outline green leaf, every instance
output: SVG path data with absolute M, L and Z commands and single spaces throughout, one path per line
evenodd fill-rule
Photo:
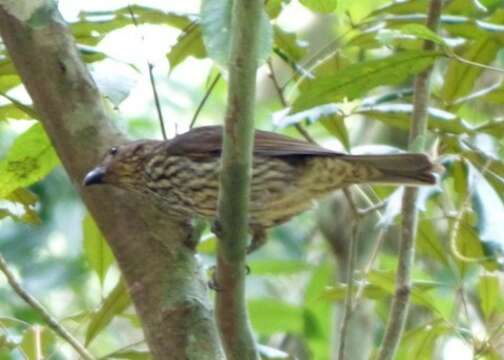
M 324 104 L 326 105 L 317 106 L 310 109 L 293 114 L 285 115 L 285 112 L 280 112 L 278 118 L 274 119 L 275 126 L 285 127 L 307 121 L 311 123 L 320 122 L 322 126 L 340 141 L 348 151 L 350 147 L 350 142 L 348 132 L 344 122 L 344 114 L 339 105 L 337 104 Z
M 450 265 L 446 248 L 442 246 L 442 241 L 433 224 L 431 220 L 420 220 L 419 225 L 417 236 L 417 248 L 418 252 L 428 258 L 433 259 L 442 263 L 446 266 Z
M 499 280 L 496 274 L 489 273 L 485 273 L 480 275 L 479 279 L 478 288 L 479 301 L 484 317 L 488 320 L 491 316 L 495 309 L 500 295 L 500 289 Z
M 278 17 L 280 15 L 282 8 L 283 4 L 285 0 L 268 0 L 265 4 L 265 10 L 268 15 L 270 19 L 274 19 Z
M 199 243 L 198 242 L 197 249 L 198 253 L 209 254 L 214 254 L 216 253 L 217 245 L 217 241 L 218 241 L 215 235 L 212 234 L 210 235 L 202 238 Z
M 321 123 L 326 130 L 332 135 L 336 137 L 342 144 L 346 151 L 350 151 L 351 146 L 348 131 L 343 117 L 337 116 L 333 116 L 333 117 L 321 119 Z
M 170 65 L 170 72 L 178 65 L 184 61 L 187 57 L 192 56 L 199 59 L 206 57 L 207 53 L 202 38 L 201 27 L 195 23 L 190 26 L 178 37 L 177 41 L 166 55 Z
M 402 15 L 416 13 L 426 13 L 428 6 L 428 0 L 408 0 L 410 1 L 391 2 L 373 11 L 368 17 L 374 17 L 378 15 L 386 13 L 389 14 Z
M 460 270 L 461 274 L 464 275 L 468 272 L 470 263 L 478 263 L 484 266 L 487 270 L 492 271 L 497 268 L 494 262 L 489 260 L 486 255 L 474 223 L 475 223 L 474 214 L 470 213 L 467 210 L 460 218 L 450 221 L 450 225 L 452 236 L 452 248 Z
M 406 130 L 409 130 L 413 111 L 413 104 L 393 103 L 391 104 L 381 104 L 373 106 L 363 106 L 354 111 L 354 114 L 365 116 L 371 119 L 376 119 L 390 126 Z M 468 133 L 472 133 L 473 129 L 468 126 L 462 119 L 451 113 L 437 108 L 429 107 L 428 110 L 429 120 L 428 125 L 430 129 L 435 129 L 444 132 L 457 134 Z
M 34 325 L 29 328 L 23 333 L 23 338 L 19 346 L 22 351 L 28 360 L 37 360 L 41 359 L 41 356 L 45 358 L 44 355 L 49 356 L 51 347 L 53 346 L 55 341 L 55 337 L 53 333 L 47 328 L 43 327 L 39 325 Z
M 0 198 L 3 198 L 18 188 L 29 186 L 45 177 L 50 172 L 59 164 L 59 160 L 51 144 L 40 123 L 37 123 L 30 128 L 16 139 L 4 159 L 0 160 Z
M 446 73 L 443 87 L 441 91 L 441 99 L 448 104 L 452 104 L 457 100 L 471 93 L 477 80 L 483 71 L 483 68 L 469 64 L 463 63 L 453 58 L 449 63 Z M 483 64 L 489 64 L 494 60 L 501 46 L 490 37 L 486 36 L 470 44 L 461 55 L 461 57 L 472 62 Z
M 103 60 L 107 58 L 107 55 L 103 52 L 94 47 L 80 44 L 77 46 L 80 54 L 84 62 L 89 63 L 90 63 Z
M 6 104 L 8 105 L 4 105 L 0 106 L 0 121 L 10 120 L 15 119 L 20 119 L 25 120 L 32 119 L 32 117 L 28 115 L 28 114 L 17 107 L 16 105 L 12 104 Z
M 4 75 L 0 73 L 0 93 L 4 93 L 10 90 L 21 83 L 21 81 L 18 75 L 16 74 L 10 74 L 12 75 L 6 74 Z
M 134 24 L 131 18 L 130 9 L 133 13 L 138 24 L 161 24 L 171 26 L 180 29 L 186 28 L 193 20 L 190 16 L 166 12 L 153 8 L 137 5 L 132 5 L 129 7 L 125 7 L 112 11 L 84 11 L 79 14 L 80 21 L 71 24 L 72 32 L 79 43 L 90 45 L 95 45 L 108 34 L 113 31 Z
M 428 28 L 424 25 L 418 24 L 408 24 L 400 27 L 400 31 L 405 34 L 412 35 L 420 39 L 432 41 L 433 42 L 443 46 L 447 46 L 447 45 L 443 38 Z
M 0 74 L 2 77 L 6 75 L 12 76 L 17 74 L 17 72 L 14 66 L 10 60 L 10 59 L 1 55 L 0 56 Z
M 93 315 L 87 329 L 85 339 L 85 345 L 88 346 L 95 337 L 112 321 L 114 317 L 120 314 L 130 305 L 131 301 L 124 281 L 121 278 L 115 287 L 105 299 L 98 310 Z
M 334 283 L 334 269 L 330 261 L 323 261 L 311 272 L 311 277 L 306 287 L 305 296 L 305 303 L 303 336 L 306 340 L 309 348 L 312 353 L 313 359 L 323 359 L 327 354 L 327 345 L 330 339 L 332 326 L 331 315 L 333 310 L 331 304 L 321 300 L 321 296 L 328 285 Z
M 91 72 L 94 80 L 101 94 L 116 108 L 126 99 L 137 84 L 138 80 L 138 74 L 130 67 L 125 64 L 116 64 L 112 66 L 101 63 L 93 67 Z
M 480 240 L 484 249 L 485 255 L 496 260 L 504 254 L 504 233 L 500 231 L 500 227 L 504 222 L 504 206 L 503 202 L 493 188 L 489 184 L 480 172 L 476 168 L 470 167 L 471 183 L 474 188 L 471 195 L 471 203 L 476 215 L 477 221 L 475 225 Z
M 19 205 L 12 210 L 8 208 L 0 208 L 0 219 L 7 216 L 11 217 L 13 220 L 29 224 L 37 225 L 43 223 L 39 216 L 34 207 L 38 200 L 37 196 L 28 190 L 23 188 L 18 188 L 5 197 L 5 200 L 9 202 L 13 205 Z M 19 209 L 21 206 L 22 210 Z
M 151 356 L 149 351 L 134 350 L 130 350 L 126 349 L 128 350 L 123 350 L 115 352 L 104 357 L 101 359 L 116 359 L 137 360 L 148 360 L 152 359 L 152 356 Z
M 249 261 L 248 264 L 250 267 L 252 275 L 289 275 L 307 271 L 309 267 L 306 261 L 296 260 L 286 260 L 264 259 L 260 260 L 258 259 Z
M 273 28 L 274 34 L 274 45 L 288 55 L 290 59 L 294 60 L 295 62 L 299 62 L 305 55 L 307 51 L 307 47 L 305 43 L 301 42 L 297 39 L 297 34 L 284 31 L 279 26 L 275 25 Z
M 487 122 L 478 126 L 474 129 L 475 133 L 486 133 L 495 137 L 498 139 L 500 139 L 504 138 L 504 120 L 493 120 L 488 122 Z
M 24 104 L 13 97 L 10 96 L 4 93 L 0 93 L 0 95 L 8 100 L 16 107 L 28 115 L 30 119 L 35 119 L 40 120 L 40 117 L 38 113 L 30 106 Z
M 102 234 L 89 213 L 83 218 L 83 241 L 84 253 L 90 266 L 97 274 L 101 284 L 103 286 L 106 275 L 110 267 L 114 261 L 114 257 L 111 250 Z
M 427 324 L 423 324 L 420 326 L 410 330 L 405 333 L 398 350 L 398 359 L 424 359 L 426 360 L 435 358 L 435 354 L 436 346 L 441 336 L 442 336 L 451 330 L 451 325 L 442 319 L 435 319 Z
M 208 55 L 215 61 L 223 66 L 227 67 L 229 61 L 231 40 L 231 24 L 232 0 L 204 0 L 201 9 L 201 24 L 204 42 Z M 257 58 L 259 64 L 264 63 L 271 53 L 273 40 L 273 31 L 267 15 L 263 11 L 259 23 L 259 44 Z
M 294 333 L 301 334 L 303 327 L 303 309 L 299 307 L 286 303 L 276 299 L 263 298 L 248 300 L 248 307 L 251 321 L 255 330 L 263 336 L 268 336 L 277 333 Z
M 338 0 L 300 0 L 300 3 L 314 12 L 327 13 L 333 12 L 336 8 L 338 3 Z
M 293 360 L 296 359 L 292 357 L 287 353 L 285 352 L 269 346 L 261 345 L 263 344 L 259 344 L 257 345 L 258 351 L 262 360 L 278 360 L 282 359 Z
M 435 297 L 430 292 L 435 289 L 444 287 L 446 286 L 442 283 L 424 280 L 413 280 L 412 284 L 411 299 L 412 302 L 418 305 L 424 306 L 437 314 L 447 318 L 449 318 L 449 313 L 446 313 L 445 309 L 437 302 Z M 376 286 L 387 292 L 387 294 L 392 295 L 395 293 L 395 273 L 391 271 L 380 271 L 376 270 L 369 273 L 367 279 L 370 285 Z
M 425 69 L 432 64 L 435 59 L 439 54 L 434 52 L 416 51 L 406 51 L 382 59 L 366 61 L 348 66 L 333 74 L 323 77 L 319 77 L 312 80 L 305 80 L 300 83 L 299 88 L 299 94 L 293 104 L 293 108 L 292 112 L 298 112 L 318 105 L 336 102 L 340 101 L 346 98 L 352 100 L 363 95 L 377 86 L 401 84 L 411 76 Z
M 485 95 L 481 100 L 486 101 L 493 104 L 504 104 L 504 85 L 501 85 L 501 86 L 490 92 Z

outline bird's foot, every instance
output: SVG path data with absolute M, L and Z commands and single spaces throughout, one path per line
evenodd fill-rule
M 267 240 L 267 236 L 266 231 L 262 228 L 252 228 L 251 231 L 252 235 L 252 239 L 250 244 L 247 248 L 247 254 L 250 254 L 255 251 L 261 247 L 265 244 Z
M 222 237 L 222 225 L 219 220 L 220 219 L 216 219 L 212 222 L 211 229 L 212 233 L 219 239 L 223 238 Z
M 223 290 L 223 287 L 218 284 L 216 277 L 216 265 L 212 265 L 208 270 L 210 279 L 207 283 L 208 288 L 214 291 L 219 292 Z M 245 266 L 245 275 L 249 275 L 251 272 L 250 266 L 246 265 Z
M 207 284 L 208 288 L 214 291 L 218 292 L 222 291 L 222 287 L 218 284 L 216 277 L 216 266 L 214 265 L 208 269 L 210 279 L 208 280 Z

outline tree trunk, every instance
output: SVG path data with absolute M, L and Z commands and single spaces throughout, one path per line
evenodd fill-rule
M 207 297 L 206 285 L 192 247 L 189 242 L 190 229 L 188 225 L 167 217 L 164 212 L 146 197 L 108 188 L 95 187 L 88 189 L 81 186 L 83 175 L 99 161 L 106 150 L 113 145 L 127 140 L 114 126 L 93 80 L 80 58 L 72 36 L 52 1 L 16 1 L 0 0 L 0 33 L 15 66 L 32 99 L 36 110 L 67 172 L 109 243 L 116 257 L 143 326 L 148 344 L 154 359 L 219 359 L 224 357 L 219 343 L 212 310 Z

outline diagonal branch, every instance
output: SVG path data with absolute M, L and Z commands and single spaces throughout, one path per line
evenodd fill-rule
M 408 312 L 411 288 L 411 274 L 414 261 L 416 236 L 418 216 L 416 207 L 418 188 L 406 188 L 403 196 L 402 213 L 401 242 L 399 252 L 395 294 L 393 298 L 388 322 L 378 358 L 380 360 L 388 360 L 393 358 L 403 334 Z M 414 86 L 414 106 L 409 141 L 409 150 L 417 152 L 425 151 L 425 139 L 427 131 L 428 116 L 427 112 L 430 92 L 429 83 L 432 67 L 420 72 L 416 78 Z M 442 8 L 442 0 L 430 0 L 426 26 L 433 31 L 437 30 Z M 430 41 L 425 41 L 424 50 L 434 50 L 435 44 Z
M 216 315 L 221 337 L 228 359 L 259 359 L 248 318 L 245 297 L 246 251 L 248 228 L 248 214 L 254 132 L 254 112 L 256 77 L 260 19 L 263 4 L 263 0 L 234 0 L 232 4 L 231 37 L 231 45 L 229 67 L 229 85 L 228 100 L 224 131 L 219 199 L 218 204 L 219 237 L 216 276 L 219 289 L 216 295 Z

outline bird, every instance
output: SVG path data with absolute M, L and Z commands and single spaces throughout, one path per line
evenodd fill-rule
M 432 185 L 436 183 L 435 167 L 428 156 L 422 153 L 408 153 L 355 155 L 334 151 L 315 144 L 269 131 L 255 130 L 251 177 L 248 222 L 252 240 L 248 248 L 249 253 L 264 245 L 267 230 L 288 221 L 293 217 L 313 207 L 315 202 L 337 190 L 355 184 L 384 184 L 413 186 Z M 219 182 L 223 133 L 223 126 L 201 126 L 167 140 L 138 140 L 111 147 L 98 165 L 86 174 L 83 180 L 85 186 L 108 184 L 129 191 L 153 195 L 174 214 L 189 219 L 197 216 L 214 221 L 218 214 Z

